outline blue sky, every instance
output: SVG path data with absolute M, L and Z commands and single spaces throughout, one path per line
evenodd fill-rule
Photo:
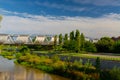
M 10 11 L 23 13 L 27 13 L 35 15 L 44 15 L 61 16 L 81 16 L 96 17 L 103 16 L 101 15 L 112 13 L 120 13 L 120 0 L 0 0 L 0 8 Z
M 120 35 L 120 31 L 118 30 L 120 23 L 120 0 L 0 0 L 0 13 L 3 17 L 3 21 L 1 22 L 1 26 L 0 33 L 6 33 L 15 34 L 19 33 L 24 34 L 22 33 L 29 34 L 56 34 L 69 32 L 72 30 L 78 29 L 82 32 L 85 33 L 86 36 L 92 37 L 111 36 L 116 36 Z

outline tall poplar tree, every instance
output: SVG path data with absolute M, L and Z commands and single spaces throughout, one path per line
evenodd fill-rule
M 74 40 L 75 36 L 74 38 L 74 31 L 73 31 L 71 32 L 70 33 L 70 40 Z
M 57 45 L 57 35 L 55 35 L 54 38 L 54 48 L 56 51 Z
M 85 38 L 83 33 L 81 33 L 81 39 L 80 37 L 81 41 L 81 50 L 84 50 Z
M 76 30 L 75 39 L 76 43 L 75 48 L 75 50 L 78 54 L 80 51 L 81 43 L 80 38 L 80 34 L 79 30 Z
M 59 45 L 62 45 L 63 41 L 63 37 L 62 34 L 59 34 Z
M 65 34 L 64 38 L 64 42 L 63 47 L 64 48 L 68 50 L 69 42 L 68 38 L 68 34 Z

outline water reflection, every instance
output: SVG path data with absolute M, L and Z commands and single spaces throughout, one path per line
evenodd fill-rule
M 69 80 L 67 79 L 59 76 L 53 75 L 51 75 L 38 70 L 24 67 L 19 65 L 15 65 L 13 62 L 13 61 L 5 59 L 4 58 L 0 56 L 0 80 Z

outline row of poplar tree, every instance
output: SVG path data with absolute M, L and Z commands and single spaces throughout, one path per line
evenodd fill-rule
M 94 44 L 92 42 L 88 41 L 85 40 L 85 37 L 83 33 L 79 33 L 81 32 L 78 30 L 74 31 L 73 31 L 68 34 L 67 33 L 64 35 L 60 34 L 57 36 L 56 34 L 54 37 L 54 49 L 57 50 L 61 50 L 75 52 L 80 53 L 78 52 L 85 51 L 92 52 L 96 52 L 96 48 Z M 58 43 L 57 44 L 57 39 L 58 39 Z M 57 38 L 58 36 L 59 38 Z

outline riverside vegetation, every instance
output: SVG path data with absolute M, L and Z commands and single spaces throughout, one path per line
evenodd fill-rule
M 24 65 L 24 66 L 36 68 L 44 71 L 50 73 L 59 75 L 70 78 L 72 80 L 120 80 L 120 68 L 114 67 L 113 69 L 109 70 L 101 70 L 100 67 L 100 57 L 96 58 L 96 63 L 97 64 L 93 65 L 92 64 L 89 60 L 85 63 L 83 65 L 82 58 L 80 61 L 76 61 L 72 62 L 70 61 L 70 57 L 66 58 L 66 60 L 65 61 L 61 61 L 59 57 L 56 54 L 51 57 L 45 56 L 39 56 L 35 54 L 34 53 L 30 54 L 30 50 L 29 48 L 25 46 L 21 46 L 19 50 L 19 51 L 15 52 L 17 51 L 11 50 L 13 51 L 9 50 L 11 51 L 8 50 L 2 51 L 1 56 L 2 54 L 5 58 L 12 59 L 12 58 L 15 59 L 15 63 L 18 64 Z M 9 46 L 8 46 L 6 47 L 11 47 Z M 14 46 L 13 49 L 15 48 Z
M 70 39 L 68 38 L 68 34 L 65 34 L 64 38 L 61 33 L 59 36 L 59 43 L 57 43 L 57 34 L 54 38 L 54 44 L 50 46 L 39 45 L 35 46 L 27 46 L 21 45 L 17 46 L 3 45 L 0 46 L 0 52 L 3 57 L 10 59 L 15 59 L 15 63 L 30 67 L 36 68 L 47 72 L 50 73 L 57 74 L 66 77 L 70 78 L 72 80 L 120 80 L 120 68 L 114 67 L 113 69 L 109 70 L 104 70 L 100 69 L 100 59 L 102 58 L 97 57 L 93 57 L 96 58 L 96 64 L 94 65 L 88 60 L 87 62 L 83 64 L 82 59 L 80 61 L 76 61 L 72 62 L 71 63 L 69 55 L 64 61 L 60 60 L 59 56 L 57 56 L 58 54 L 65 53 L 70 53 L 83 54 L 87 52 L 92 52 L 95 54 L 94 52 L 113 52 L 117 49 L 115 47 L 119 46 L 119 41 L 116 42 L 107 37 L 101 38 L 97 43 L 93 43 L 89 41 L 85 41 L 84 35 L 82 34 L 81 34 L 77 29 L 75 34 L 74 35 L 74 31 L 70 32 Z M 39 56 L 32 51 L 34 50 L 44 50 L 48 51 L 48 55 L 50 53 L 55 54 L 51 57 L 45 56 Z M 120 51 L 116 51 L 117 54 L 118 53 Z M 105 51 L 104 49 L 105 47 Z

